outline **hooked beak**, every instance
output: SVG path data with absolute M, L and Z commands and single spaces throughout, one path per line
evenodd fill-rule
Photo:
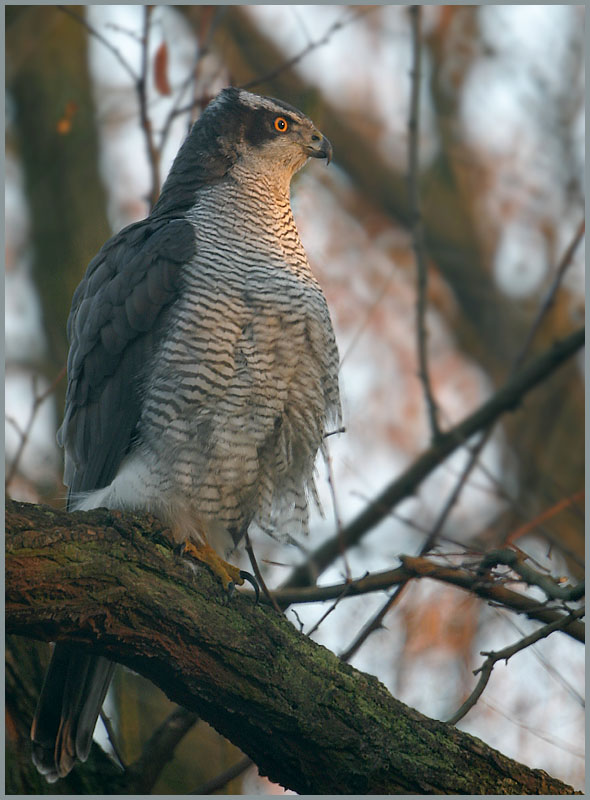
M 329 140 L 324 136 L 318 132 L 311 137 L 314 144 L 307 145 L 304 149 L 308 156 L 315 158 L 326 158 L 328 165 L 332 159 L 332 146 Z

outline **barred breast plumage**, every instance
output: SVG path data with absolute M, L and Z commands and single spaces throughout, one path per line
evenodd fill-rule
M 172 508 L 185 507 L 187 515 L 223 524 L 236 543 L 252 520 L 268 531 L 291 536 L 305 529 L 307 516 L 306 490 L 311 480 L 314 460 L 327 426 L 338 419 L 337 354 L 325 299 L 309 268 L 290 210 L 265 202 L 265 183 L 232 185 L 229 199 L 224 183 L 207 192 L 188 216 L 196 232 L 196 257 L 183 269 L 181 296 L 145 380 L 145 397 L 139 428 L 146 459 L 175 496 Z M 215 213 L 223 205 L 223 218 Z

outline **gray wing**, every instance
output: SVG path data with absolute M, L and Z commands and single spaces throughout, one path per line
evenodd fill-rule
M 107 242 L 89 265 L 86 274 L 75 292 L 68 321 L 69 354 L 68 359 L 68 384 L 64 419 L 57 441 L 65 447 L 64 481 L 71 493 L 101 488 L 111 482 L 131 444 L 140 414 L 140 372 L 148 364 L 159 332 L 165 324 L 167 313 L 178 294 L 181 269 L 194 256 L 195 238 L 191 223 L 181 219 L 148 219 L 126 228 Z

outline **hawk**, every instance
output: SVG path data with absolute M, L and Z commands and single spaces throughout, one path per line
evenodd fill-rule
M 338 353 L 325 296 L 312 273 L 295 224 L 290 203 L 290 179 L 311 157 L 330 160 L 333 148 L 308 117 L 287 103 L 228 87 L 208 105 L 178 152 L 158 201 L 147 219 L 126 227 L 107 242 L 92 261 L 74 295 L 68 322 L 68 384 L 64 420 L 57 437 L 65 450 L 64 481 L 69 488 L 68 510 L 85 510 L 98 507 L 151 512 L 160 518 L 192 555 L 210 566 L 228 592 L 244 581 L 244 574 L 226 561 L 251 525 L 290 535 L 307 529 L 307 493 L 313 493 L 313 462 L 331 425 L 339 424 Z M 77 760 L 87 760 L 98 715 L 113 673 L 114 663 L 59 643 L 55 646 L 32 725 L 33 761 L 50 783 L 68 774 Z

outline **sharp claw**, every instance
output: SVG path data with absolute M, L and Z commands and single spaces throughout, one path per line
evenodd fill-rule
M 258 583 L 255 577 L 251 574 L 244 570 L 240 570 L 240 577 L 252 585 L 254 589 L 256 597 L 255 600 L 255 605 L 258 604 L 259 600 L 260 591 Z

